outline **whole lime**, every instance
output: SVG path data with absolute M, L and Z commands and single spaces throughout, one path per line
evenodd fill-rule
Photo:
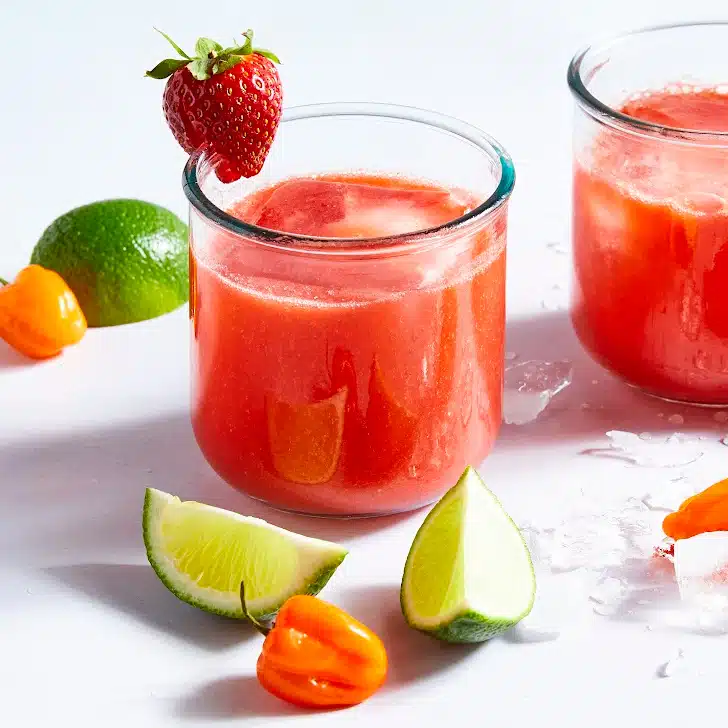
M 90 326 L 99 327 L 130 323 L 155 317 L 174 310 L 188 300 L 189 292 L 188 241 L 187 227 L 175 214 L 155 204 L 133 199 L 115 199 L 97 202 L 76 208 L 56 219 L 45 231 L 33 250 L 31 262 L 55 271 L 65 280 L 76 296 Z

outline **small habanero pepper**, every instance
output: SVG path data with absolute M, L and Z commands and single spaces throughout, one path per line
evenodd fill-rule
M 728 531 L 728 478 L 714 484 L 703 491 L 685 500 L 676 511 L 667 515 L 663 521 L 663 530 L 666 535 L 676 540 L 689 538 L 706 532 L 723 531 Z
M 58 355 L 64 347 L 77 343 L 84 336 L 87 326 L 85 317 L 74 294 L 61 277 L 55 272 L 33 264 L 21 270 L 12 284 L 0 278 L 0 337 L 12 347 L 31 358 L 44 359 Z
M 309 595 L 296 595 L 288 599 L 279 610 L 274 626 L 269 630 L 250 617 L 245 606 L 244 588 L 241 584 L 241 598 L 244 613 L 266 637 L 257 664 L 257 677 L 262 686 L 272 694 L 290 703 L 307 708 L 324 708 L 352 706 L 365 700 L 380 688 L 386 678 L 387 668 L 387 655 L 381 640 L 364 625 L 336 606 Z

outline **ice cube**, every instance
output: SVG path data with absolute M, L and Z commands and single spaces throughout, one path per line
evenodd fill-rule
M 628 199 L 618 187 L 608 186 L 600 183 L 591 185 L 582 204 L 586 203 L 586 213 L 590 219 L 590 225 L 600 231 L 599 242 L 606 247 L 612 247 L 624 239 L 624 231 L 630 227 Z
M 604 508 L 595 502 L 589 511 L 573 514 L 554 529 L 549 542 L 549 563 L 552 571 L 558 573 L 582 568 L 593 571 L 622 565 L 628 560 L 646 558 L 654 549 L 655 535 L 649 516 L 649 511 L 640 500 L 631 498 L 626 502 L 614 507 Z
M 677 510 L 684 500 L 696 493 L 696 489 L 693 483 L 691 483 L 685 475 L 682 474 L 668 481 L 656 484 L 642 496 L 641 500 L 649 510 L 671 512 Z
M 252 222 L 262 227 L 288 233 L 308 235 L 323 235 L 322 230 L 329 225 L 343 220 L 346 214 L 346 192 L 343 184 L 311 180 L 293 180 L 282 184 L 275 189 Z
M 712 532 L 676 541 L 674 547 L 674 570 L 680 597 L 680 607 L 666 614 L 668 624 L 672 627 L 706 635 L 722 635 L 728 633 L 728 532 Z
M 723 212 L 726 208 L 727 204 L 725 200 L 717 194 L 710 192 L 705 192 L 693 191 L 691 194 L 684 196 L 682 200 L 678 201 L 678 206 L 691 212 L 712 215 Z
M 468 207 L 462 200 L 444 189 L 410 189 L 402 187 L 311 179 L 298 179 L 285 182 L 275 189 L 252 222 L 262 227 L 289 233 L 328 237 L 377 237 L 418 231 L 439 225 L 459 217 Z
M 602 514 L 586 513 L 573 516 L 562 523 L 555 529 L 552 540 L 553 544 L 550 555 L 550 568 L 555 573 L 562 573 L 582 568 L 599 569 L 620 564 L 626 545 L 618 526 L 613 520 L 603 518 Z
M 588 598 L 595 604 L 593 608 L 596 613 L 605 616 L 615 614 L 620 608 L 628 593 L 626 584 L 620 579 L 610 576 L 600 578 Z
M 503 419 L 508 424 L 522 425 L 535 420 L 548 405 L 554 396 L 563 390 L 571 383 L 573 368 L 569 361 L 553 362 L 530 360 L 507 368 L 505 374 L 503 410 Z
M 728 618 L 728 532 L 719 531 L 700 534 L 690 538 L 677 540 L 674 547 L 674 561 L 676 578 L 683 601 L 714 609 L 724 610 Z
M 633 465 L 645 467 L 666 468 L 686 466 L 698 460 L 704 453 L 700 450 L 695 441 L 683 438 L 676 434 L 671 435 L 665 439 L 654 438 L 650 440 L 644 440 L 637 434 L 624 431 L 613 430 L 606 433 L 610 441 L 609 446 L 605 448 L 590 448 L 582 451 L 582 454 L 617 459 Z
M 542 528 L 532 524 L 524 524 L 520 530 L 529 551 L 534 567 L 537 572 L 550 564 L 553 542 L 554 528 L 548 527 Z

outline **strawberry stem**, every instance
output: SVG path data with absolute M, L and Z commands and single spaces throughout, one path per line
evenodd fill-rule
M 215 41 L 204 37 L 198 38 L 195 47 L 195 56 L 190 56 L 165 33 L 155 28 L 172 46 L 182 58 L 166 58 L 150 70 L 146 72 L 146 76 L 157 79 L 163 79 L 167 78 L 183 67 L 187 67 L 196 80 L 206 80 L 217 74 L 223 73 L 243 61 L 245 56 L 257 54 L 266 58 L 275 63 L 280 64 L 278 57 L 267 49 L 260 49 L 253 47 L 253 32 L 250 28 L 242 34 L 244 40 L 242 45 L 236 45 L 226 48 Z

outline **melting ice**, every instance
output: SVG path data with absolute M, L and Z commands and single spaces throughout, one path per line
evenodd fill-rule
M 704 454 L 696 440 L 675 433 L 664 439 L 657 437 L 646 439 L 637 434 L 625 431 L 613 430 L 605 434 L 610 441 L 608 447 L 598 448 L 591 448 L 584 450 L 583 454 L 620 460 L 636 466 L 663 468 L 680 467 L 688 465 L 698 460 Z
M 507 367 L 505 374 L 503 409 L 503 419 L 508 424 L 522 425 L 534 421 L 543 411 L 554 397 L 572 382 L 573 368 L 569 361 L 553 362 L 530 360 Z

